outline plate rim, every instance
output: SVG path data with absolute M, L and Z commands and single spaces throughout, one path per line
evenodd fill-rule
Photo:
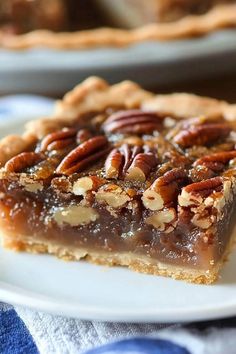
M 107 322 L 154 323 L 168 323 L 179 322 L 179 323 L 188 321 L 193 322 L 218 319 L 235 316 L 236 312 L 236 300 L 217 307 L 215 306 L 202 306 L 201 310 L 192 308 L 185 310 L 183 308 L 166 310 L 151 308 L 146 308 L 138 312 L 135 310 L 125 310 L 121 311 L 118 309 L 108 309 L 104 306 L 81 305 L 77 303 L 66 303 L 66 301 L 57 300 L 29 291 L 22 290 L 22 289 L 17 286 L 15 291 L 5 285 L 7 283 L 0 281 L 0 300 L 11 304 L 14 306 L 20 306 L 37 311 L 42 311 L 51 314 L 84 320 L 95 320 Z

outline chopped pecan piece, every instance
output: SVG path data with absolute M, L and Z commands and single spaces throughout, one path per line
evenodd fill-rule
M 55 173 L 69 175 L 82 170 L 88 166 L 92 163 L 96 162 L 98 159 L 107 154 L 110 149 L 108 145 L 108 141 L 106 137 L 102 136 L 96 136 L 86 141 L 77 147 L 73 150 L 67 155 L 65 157 L 61 162 L 57 168 Z
M 167 172 L 162 176 L 156 179 L 152 185 L 143 193 L 142 199 L 144 206 L 148 209 L 155 211 L 161 210 L 166 206 L 168 206 L 174 202 L 177 198 L 179 192 L 182 186 L 188 181 L 188 177 L 186 171 L 181 168 L 176 168 Z
M 179 203 L 179 220 L 190 220 L 193 225 L 204 230 L 210 228 L 216 220 L 220 220 L 224 215 L 224 208 L 226 204 L 226 201 L 231 199 L 233 191 L 232 187 L 232 183 L 226 178 L 219 177 L 215 177 L 205 181 L 194 183 L 183 188 L 181 194 L 178 199 Z
M 41 154 L 34 152 L 23 152 L 10 159 L 5 165 L 5 170 L 8 172 L 20 172 L 27 168 L 28 168 L 40 162 L 43 158 L 42 154 Z
M 212 143 L 216 140 L 226 138 L 229 134 L 232 128 L 226 123 L 214 123 L 210 124 L 198 125 L 188 127 L 176 134 L 172 141 L 184 148 L 190 147 L 194 145 L 203 145 Z
M 63 193 L 67 193 L 71 192 L 71 186 L 72 188 L 70 181 L 64 176 L 59 176 L 61 177 L 56 177 L 52 179 L 51 184 L 51 185 L 58 194 Z
M 107 119 L 103 125 L 103 128 L 106 133 L 113 133 L 136 134 L 146 134 L 151 133 L 156 130 L 159 131 L 162 127 L 164 117 L 160 116 L 153 112 L 148 112 L 137 110 L 129 110 L 127 111 L 121 111 L 113 114 Z
M 49 150 L 47 151 L 56 150 L 60 150 L 73 143 L 77 132 L 75 129 L 71 128 L 66 128 L 59 131 L 52 133 L 49 134 L 42 139 L 40 146 L 40 151 L 44 151 Z
M 68 224 L 73 227 L 75 226 L 91 224 L 89 223 L 94 222 L 99 218 L 99 216 L 98 212 L 94 209 L 90 207 L 86 207 L 78 205 L 72 205 L 70 206 L 62 207 L 57 209 L 54 214 L 53 217 L 57 224 L 62 227 L 64 224 Z
M 88 191 L 96 191 L 101 185 L 105 183 L 105 180 L 100 178 L 96 176 L 86 176 L 80 178 L 76 181 L 75 181 L 73 185 L 72 192 L 76 195 L 80 195 L 85 196 Z
M 98 202 L 107 204 L 109 207 L 116 208 L 120 208 L 125 206 L 131 199 L 130 195 L 119 187 L 120 186 L 113 184 L 109 184 L 111 185 L 106 185 L 101 187 L 95 195 Z
M 173 208 L 167 208 L 165 209 L 157 212 L 148 217 L 145 221 L 148 225 L 151 225 L 157 229 L 161 231 L 165 231 L 167 233 L 173 231 L 176 225 L 177 218 L 177 214 L 175 209 Z

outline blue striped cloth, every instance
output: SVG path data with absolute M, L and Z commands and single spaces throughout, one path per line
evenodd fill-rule
M 96 354 L 118 354 L 122 353 L 145 354 L 236 354 L 236 317 L 224 320 L 182 325 L 176 324 L 169 325 L 155 324 L 131 324 L 92 322 L 65 318 L 39 312 L 16 306 L 14 308 L 10 305 L 0 303 L 0 354 L 34 354 L 38 353 L 49 354 L 75 354 L 79 353 Z M 12 97 L 0 98 L 0 122 L 6 119 L 18 119 L 18 117 L 27 118 L 27 116 L 35 116 L 36 111 L 38 116 L 50 114 L 53 100 L 32 96 L 21 95 Z
M 236 318 L 224 320 L 181 325 L 175 324 L 165 326 L 160 324 L 130 324 L 93 322 L 70 319 L 34 311 L 19 307 L 14 308 L 9 305 L 0 303 L 0 354 L 34 354 L 38 353 L 49 354 L 75 354 L 79 353 L 94 354 L 122 354 L 120 353 L 134 354 L 236 354 Z

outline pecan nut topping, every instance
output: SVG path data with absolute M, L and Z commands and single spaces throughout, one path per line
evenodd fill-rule
M 190 147 L 194 145 L 203 145 L 212 143 L 216 140 L 226 138 L 229 134 L 232 128 L 226 123 L 214 123 L 210 124 L 207 124 L 191 126 L 177 133 L 173 139 L 174 142 L 184 148 Z
M 128 191 L 123 190 L 121 187 L 115 184 L 109 184 L 101 187 L 95 195 L 95 197 L 98 203 L 100 203 L 108 205 L 108 206 L 116 209 L 117 208 L 121 208 L 128 204 L 127 203 L 131 201 L 131 197 L 128 193 Z
M 174 230 L 175 226 L 176 226 L 177 216 L 176 210 L 173 208 L 167 208 L 160 211 L 158 211 L 150 216 L 145 220 L 146 224 L 150 225 L 157 229 L 161 231 L 165 231 L 165 233 L 168 233 Z
M 16 172 L 14 173 L 20 172 L 25 169 L 31 167 L 36 164 L 43 160 L 43 155 L 35 152 L 23 152 L 10 159 L 5 165 L 5 170 L 8 172 Z
M 119 177 L 120 171 L 124 158 L 124 157 L 120 151 L 118 150 L 120 149 L 113 149 L 108 156 L 105 163 L 105 169 L 106 177 L 112 179 L 116 179 Z
M 231 194 L 232 194 L 231 183 L 230 181 L 221 177 L 215 177 L 210 179 L 196 183 L 191 184 L 183 188 L 181 193 L 178 198 L 179 206 L 179 220 L 186 220 L 190 219 L 192 224 L 196 227 L 200 228 L 204 230 L 210 228 L 216 220 L 220 220 L 224 216 L 224 212 L 223 212 L 226 201 L 226 199 L 229 199 Z
M 127 171 L 125 178 L 126 179 L 124 180 L 145 182 L 146 178 L 149 174 L 152 169 L 157 165 L 158 160 L 154 153 L 149 152 L 151 153 L 139 153 L 134 159 L 131 165 Z
M 160 116 L 153 112 L 147 112 L 139 110 L 129 110 L 127 111 L 120 111 L 111 115 L 103 124 L 103 128 L 106 133 L 112 133 L 135 134 L 147 134 L 157 130 L 158 132 L 162 127 L 164 117 Z
M 96 176 L 85 176 L 78 179 L 78 180 L 74 182 L 72 190 L 73 194 L 78 195 L 85 196 L 88 191 L 96 191 L 99 187 L 105 183 L 105 180 Z
M 75 129 L 71 128 L 66 128 L 59 131 L 46 135 L 41 142 L 40 147 L 40 151 L 44 152 L 44 151 L 48 150 L 49 151 L 62 149 L 69 145 L 73 143 L 77 132 Z
M 179 205 L 185 207 L 202 203 L 202 200 L 207 197 L 214 192 L 214 193 L 222 191 L 223 187 L 223 178 L 221 177 L 215 177 L 207 180 L 190 184 L 183 188 L 181 194 L 178 199 L 179 201 Z
M 107 178 L 119 178 L 127 180 L 131 180 L 135 181 L 144 182 L 149 174 L 153 168 L 157 166 L 158 160 L 156 154 L 152 151 L 146 146 L 143 147 L 139 146 L 131 146 L 127 144 L 123 144 L 120 148 L 113 149 L 106 159 L 105 166 L 105 172 Z
M 225 169 L 226 164 L 227 164 L 232 160 L 236 158 L 236 151 L 227 151 L 223 152 L 220 152 L 209 155 L 206 156 L 199 159 L 194 162 L 193 166 L 204 166 L 215 172 L 219 172 Z
M 188 180 L 187 172 L 181 168 L 176 168 L 167 172 L 162 176 L 156 179 L 152 185 L 143 193 L 142 200 L 145 207 L 153 211 L 158 211 L 171 204 L 176 200 L 179 192 L 181 188 Z
M 107 154 L 110 149 L 109 147 L 107 138 L 103 136 L 97 136 L 88 140 L 81 144 L 64 157 L 64 158 L 58 166 L 55 173 L 69 175 L 81 171 L 92 163 L 96 162 L 98 159 Z

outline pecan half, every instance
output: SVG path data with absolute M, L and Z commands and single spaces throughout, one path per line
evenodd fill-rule
M 202 203 L 203 199 L 207 197 L 214 192 L 218 192 L 222 191 L 223 187 L 223 178 L 221 177 L 216 177 L 203 181 L 190 184 L 182 189 L 182 191 L 178 198 L 179 204 L 181 206 L 185 207 Z
M 74 149 L 67 155 L 64 158 L 56 169 L 56 173 L 61 174 L 70 175 L 76 172 L 81 171 L 92 163 L 96 162 L 98 159 L 107 154 L 110 149 L 108 145 L 108 141 L 106 137 L 102 136 L 96 136 L 86 141 Z
M 5 165 L 5 170 L 8 172 L 20 172 L 25 169 L 31 167 L 36 164 L 43 160 L 43 156 L 41 154 L 34 152 L 22 152 L 9 160 Z
M 134 159 L 131 165 L 127 171 L 127 173 L 125 177 L 125 180 L 133 181 L 137 181 L 144 182 L 152 169 L 156 166 L 157 166 L 158 160 L 156 156 L 152 153 L 139 153 Z
M 117 149 L 113 149 L 108 156 L 105 162 L 105 169 L 106 177 L 110 179 L 117 178 L 118 178 L 120 173 L 121 167 L 123 163 L 124 159 L 124 157 L 121 152 Z
M 113 149 L 106 159 L 105 166 L 105 172 L 107 178 L 118 178 L 135 181 L 144 182 L 152 169 L 157 166 L 158 160 L 156 154 L 150 150 L 147 146 L 142 147 L 140 146 L 131 146 L 127 144 L 123 144 L 120 148 Z
M 122 154 L 124 157 L 124 164 L 122 168 L 122 175 L 125 176 L 126 172 L 132 163 L 134 159 L 137 155 L 143 151 L 143 150 L 142 146 L 137 145 L 131 146 L 127 144 L 123 144 L 120 148 L 120 150 Z
M 193 166 L 204 166 L 215 172 L 219 172 L 224 170 L 226 166 L 230 161 L 231 160 L 236 158 L 236 151 L 223 151 L 225 152 L 220 152 L 209 155 L 206 156 L 199 159 L 194 162 Z
M 48 150 L 49 151 L 62 149 L 69 145 L 73 143 L 77 132 L 75 129 L 71 128 L 66 128 L 59 131 L 51 133 L 44 137 L 40 145 L 40 151 L 44 151 Z
M 188 181 L 188 177 L 186 171 L 181 168 L 176 168 L 172 170 L 167 172 L 162 176 L 156 179 L 152 185 L 143 193 L 142 199 L 143 203 L 146 208 L 151 210 L 156 211 L 160 210 L 176 201 L 179 192 L 182 186 Z
M 215 177 L 215 172 L 210 169 L 207 167 L 203 165 L 197 165 L 199 166 L 194 166 L 193 168 L 189 170 L 189 175 L 190 179 L 193 183 L 197 182 L 201 182 L 201 181 L 209 179 Z
M 120 111 L 111 115 L 105 122 L 103 125 L 103 128 L 106 133 L 114 133 L 137 134 L 146 134 L 151 133 L 156 130 L 159 131 L 162 127 L 164 117 L 160 116 L 153 112 L 147 112 L 139 110 L 129 110 L 127 111 Z
M 173 139 L 174 142 L 184 148 L 190 147 L 194 145 L 203 145 L 212 143 L 216 140 L 226 138 L 229 134 L 232 128 L 226 123 L 215 123 L 211 124 L 207 124 L 191 126 L 177 133 Z

